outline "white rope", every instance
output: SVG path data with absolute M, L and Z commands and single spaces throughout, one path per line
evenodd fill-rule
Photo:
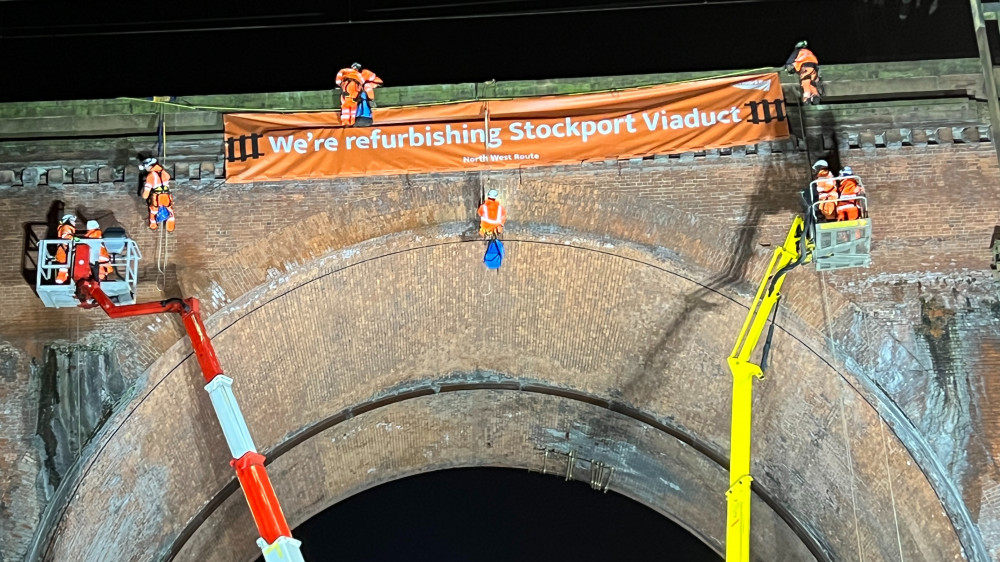
M 879 413 L 879 423 L 880 435 L 882 439 L 884 454 L 887 480 L 889 488 L 897 539 L 897 543 L 899 551 L 900 561 L 903 562 L 903 552 L 899 528 L 897 510 L 894 497 L 894 493 L 892 483 L 892 477 L 889 464 L 889 460 L 887 442 L 884 432 L 883 426 L 884 424 L 882 416 Z
M 82 410 L 81 383 L 82 377 L 80 371 L 80 355 L 79 351 L 80 343 L 80 315 L 77 313 L 77 321 L 76 348 L 74 352 L 76 356 L 76 372 L 74 373 L 77 380 L 77 432 L 76 436 L 77 438 L 76 447 L 77 457 L 79 457 L 82 449 L 81 424 Z
M 851 492 L 858 550 L 859 561 L 863 562 L 864 558 L 862 550 L 855 485 L 855 477 L 852 454 L 844 404 L 843 384 L 842 384 L 839 403 L 847 455 L 847 460 L 851 476 Z M 826 287 L 826 272 L 820 272 L 820 290 L 823 306 L 823 315 L 828 345 L 833 346 L 833 332 L 831 322 L 831 312 Z
M 860 561 L 864 561 L 861 542 L 856 493 L 854 482 L 855 477 L 852 454 L 850 443 L 850 439 L 844 406 L 843 392 L 841 392 L 840 399 L 840 410 L 844 432 L 845 443 L 847 455 L 847 461 L 850 469 L 851 487 L 851 492 L 854 516 L 859 559 Z
M 168 238 L 164 222 L 164 225 L 159 229 L 157 249 L 157 271 L 156 286 L 161 292 L 165 290 L 166 272 L 166 268 L 168 261 Z
M 157 268 L 158 274 L 156 280 L 156 286 L 159 291 L 164 292 L 166 284 L 166 267 L 168 263 L 168 238 L 166 230 L 166 221 L 161 226 L 158 234 L 157 255 Z M 160 152 L 159 157 L 160 163 L 165 169 L 166 163 L 166 138 L 165 115 L 165 105 L 161 105 L 160 120 Z

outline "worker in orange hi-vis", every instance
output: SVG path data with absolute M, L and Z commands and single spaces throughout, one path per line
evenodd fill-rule
M 375 107 L 375 95 L 374 90 L 383 84 L 383 80 L 373 72 L 367 69 L 361 69 L 360 71 L 363 82 L 363 89 L 366 96 L 371 107 Z M 360 68 L 360 63 L 353 63 Z
M 818 59 L 807 46 L 807 41 L 800 41 L 795 47 L 785 64 L 786 72 L 798 74 L 803 94 L 803 104 L 820 104 L 822 84 L 819 73 Z
M 824 218 L 829 221 L 836 220 L 836 201 L 838 197 L 837 183 L 832 174 L 828 168 L 828 164 L 826 160 L 817 160 L 813 166 L 813 171 L 815 175 L 816 199 L 819 202 L 818 209 Z
M 497 235 L 502 233 L 507 216 L 506 209 L 497 199 L 499 194 L 496 190 L 490 190 L 487 196 L 487 200 L 478 208 L 478 214 L 481 220 L 480 227 L 480 232 L 481 236 L 485 236 L 489 234 Z
M 76 237 L 76 229 L 75 227 L 77 218 L 75 215 L 67 214 L 62 217 L 57 229 L 57 237 L 61 239 L 72 240 Z M 69 257 L 69 244 L 61 244 L 57 246 L 54 261 L 59 264 L 67 265 Z M 70 277 L 68 267 L 58 269 L 55 281 L 58 284 L 64 284 L 68 282 Z
M 859 219 L 862 215 L 862 201 L 858 198 L 865 195 L 864 188 L 858 183 L 851 167 L 845 166 L 841 171 L 838 177 L 838 184 L 839 196 L 836 209 L 838 221 Z
M 165 222 L 167 232 L 172 232 L 175 227 L 175 214 L 172 206 L 174 201 L 169 187 L 170 175 L 155 158 L 147 158 L 140 164 L 140 170 L 147 171 L 142 197 L 147 201 L 149 208 L 149 228 L 153 230 L 158 229 L 158 222 Z
M 103 281 L 107 279 L 108 275 L 114 271 L 114 267 L 110 265 L 110 256 L 108 251 L 103 242 L 100 247 L 99 262 L 99 281 Z M 103 234 L 97 221 L 93 220 L 88 220 L 86 224 L 87 231 L 83 237 L 93 239 L 99 239 L 103 238 Z
M 382 85 L 382 80 L 374 72 L 362 68 L 361 63 L 354 63 L 349 67 L 341 69 L 336 76 L 336 84 L 341 90 L 341 123 L 346 126 L 354 126 L 358 113 L 359 103 L 367 102 L 370 107 L 374 107 L 374 89 Z

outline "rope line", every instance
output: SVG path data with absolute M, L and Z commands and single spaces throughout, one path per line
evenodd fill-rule
M 493 291 L 492 284 L 490 280 L 488 275 L 490 270 L 484 268 L 482 280 L 479 287 L 480 294 L 484 296 L 489 296 Z M 486 290 L 484 293 L 483 288 L 485 284 Z
M 860 533 L 857 503 L 855 485 L 855 474 L 853 464 L 853 460 L 844 405 L 844 399 L 842 391 L 840 394 L 840 412 L 843 426 L 848 465 L 850 469 L 851 491 L 852 503 L 855 523 L 856 537 L 858 549 L 859 561 L 864 562 Z
M 850 482 L 852 502 L 859 558 L 860 562 L 864 562 L 860 532 L 855 484 L 855 476 L 852 453 L 845 410 L 843 392 L 840 393 L 839 407 L 842 420 L 847 457 L 847 461 L 850 471 Z M 824 325 L 828 344 L 833 343 L 833 333 L 829 300 L 827 293 L 826 272 L 820 272 L 820 291 L 822 298 Z
M 117 100 L 148 103 L 191 110 L 204 110 L 224 112 L 277 112 L 302 113 L 339 111 L 339 108 L 297 109 L 293 108 L 258 108 L 193 105 L 167 101 L 161 101 L 129 97 L 118 97 Z M 626 90 L 645 89 L 666 85 L 674 85 L 758 73 L 766 71 L 779 71 L 779 67 L 762 67 L 753 69 L 747 69 L 714 75 L 670 82 L 660 82 L 635 86 L 559 94 L 543 94 L 547 95 L 573 96 L 604 93 L 612 93 Z M 483 101 L 507 101 L 531 96 L 477 97 L 476 98 L 393 106 L 384 106 L 395 108 L 414 108 Z
M 168 262 L 168 238 L 165 225 L 159 229 L 157 248 L 157 269 L 158 273 L 156 279 L 156 286 L 159 291 L 164 291 L 166 286 L 166 269 Z
M 812 154 L 808 143 L 808 139 L 806 133 L 805 119 L 803 105 L 801 101 L 797 104 L 800 121 L 800 129 L 802 142 L 805 146 L 807 159 L 806 164 L 809 168 L 811 177 L 812 170 L 811 166 L 813 161 Z
M 885 462 L 886 473 L 894 519 L 898 548 L 899 550 L 900 562 L 903 562 L 903 552 L 899 527 L 897 511 L 892 482 L 892 477 L 890 469 L 887 442 L 883 428 L 884 424 L 881 412 L 877 412 L 879 416 L 879 424 L 880 434 L 883 446 Z
M 81 393 L 82 379 L 80 368 L 80 321 L 81 315 L 77 313 L 76 342 L 76 348 L 73 353 L 76 357 L 76 371 L 74 374 L 77 380 L 77 416 L 76 414 L 77 427 L 76 438 L 77 436 L 76 453 L 79 458 L 83 447 L 81 433 L 82 435 L 82 391 Z

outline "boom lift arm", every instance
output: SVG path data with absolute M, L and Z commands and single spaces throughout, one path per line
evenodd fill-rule
M 727 492 L 726 562 L 749 562 L 751 484 L 753 479 L 750 473 L 752 386 L 754 378 L 762 379 L 766 370 L 774 329 L 774 316 L 781 296 L 780 291 L 786 274 L 798 265 L 813 262 L 818 272 L 870 266 L 871 221 L 868 217 L 867 197 L 859 176 L 842 175 L 833 179 L 840 182 L 850 179 L 855 181 L 861 193 L 841 194 L 836 199 L 821 199 L 817 197 L 817 182 L 830 180 L 815 180 L 800 195 L 805 214 L 795 217 L 783 245 L 776 248 L 750 308 L 728 362 L 733 378 L 729 488 Z M 760 364 L 753 363 L 751 358 L 770 317 L 771 322 L 763 345 Z M 833 205 L 838 211 L 837 219 L 821 219 L 821 204 Z M 857 207 L 854 216 L 839 217 L 841 208 Z
M 785 276 L 791 269 L 811 259 L 811 244 L 807 235 L 807 226 L 802 216 L 796 216 L 783 245 L 776 248 L 750 308 L 728 362 L 733 378 L 730 465 L 730 487 L 726 493 L 727 507 L 726 562 L 749 562 L 751 484 L 753 480 L 750 471 L 752 388 L 754 378 L 764 378 L 774 327 L 773 317 L 780 299 L 780 292 Z M 760 364 L 753 363 L 751 357 L 758 344 L 769 317 L 771 323 L 763 348 Z
M 301 543 L 292 536 L 264 466 L 265 457 L 257 452 L 242 414 L 231 388 L 232 379 L 224 375 L 199 313 L 199 301 L 194 298 L 180 299 L 174 298 L 157 302 L 123 305 L 117 305 L 102 291 L 99 281 L 94 277 L 90 257 L 90 247 L 85 244 L 74 244 L 73 259 L 73 278 L 76 284 L 76 296 L 82 308 L 101 307 L 112 319 L 163 313 L 180 314 L 206 383 L 206 387 L 233 457 L 229 464 L 234 467 L 261 537 L 257 542 L 263 553 L 265 562 L 304 562 L 299 547 Z

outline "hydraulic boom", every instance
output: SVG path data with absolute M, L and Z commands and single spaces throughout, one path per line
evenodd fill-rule
M 102 291 L 99 281 L 94 278 L 90 256 L 90 246 L 76 243 L 73 255 L 73 278 L 76 284 L 76 296 L 84 309 L 99 306 L 112 318 L 119 318 L 162 313 L 176 313 L 180 315 L 201 369 L 213 405 L 232 455 L 231 465 L 235 470 L 261 537 L 257 542 L 263 553 L 265 562 L 304 562 L 299 547 L 301 543 L 292 536 L 264 466 L 265 457 L 257 452 L 232 389 L 232 379 L 224 375 L 199 313 L 199 301 L 194 298 L 165 300 L 157 302 L 123 305 L 117 305 Z
M 726 493 L 727 505 L 726 562 L 749 562 L 751 483 L 753 479 L 750 473 L 752 387 L 754 378 L 764 378 L 774 325 L 773 320 L 764 344 L 760 364 L 753 363 L 750 358 L 756 348 L 768 320 L 776 309 L 780 296 L 780 290 L 787 272 L 810 258 L 804 218 L 796 216 L 783 245 L 776 249 L 750 308 L 736 344 L 727 361 L 733 376 L 730 467 L 730 487 Z

